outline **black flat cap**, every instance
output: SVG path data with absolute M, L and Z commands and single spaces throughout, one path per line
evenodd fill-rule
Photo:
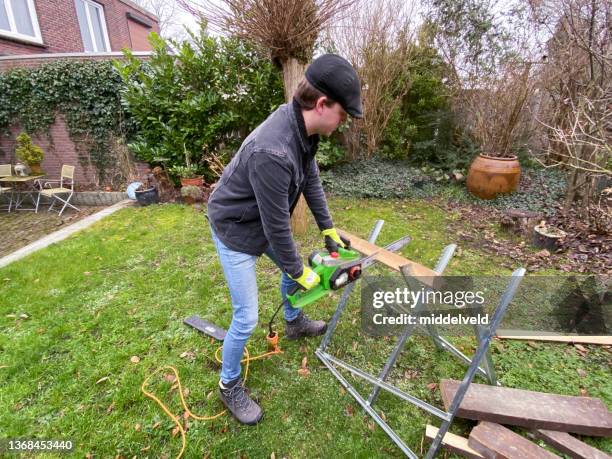
M 307 69 L 305 73 L 306 80 L 314 87 L 333 100 L 339 103 L 348 114 L 355 118 L 362 118 L 363 114 L 361 98 L 361 86 L 357 73 L 348 61 L 340 56 L 333 54 L 325 54 L 314 60 Z

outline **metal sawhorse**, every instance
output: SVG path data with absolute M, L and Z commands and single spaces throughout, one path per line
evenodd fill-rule
M 439 334 L 435 326 L 427 326 L 427 332 L 437 347 L 449 352 L 462 360 L 468 368 L 447 412 L 401 390 L 385 381 L 406 343 L 414 331 L 416 325 L 407 325 L 386 362 L 384 368 L 378 376 L 371 375 L 329 354 L 326 350 L 334 333 L 341 315 L 355 286 L 354 282 L 344 289 L 335 312 L 330 321 L 325 335 L 319 347 L 315 352 L 318 357 L 360 405 L 377 423 L 402 451 L 407 457 L 418 459 L 417 455 L 408 447 L 391 427 L 378 414 L 373 408 L 381 388 L 398 397 L 440 418 L 442 423 L 426 455 L 427 459 L 435 457 L 463 399 L 476 373 L 486 377 L 490 384 L 498 385 L 489 350 L 489 345 L 526 271 L 521 267 L 512 273 L 511 279 L 491 319 L 488 327 L 475 326 L 475 335 L 478 341 L 478 346 L 473 357 L 469 358 Z M 336 367 L 340 367 L 365 380 L 374 386 L 367 400 L 348 382 Z M 441 276 L 457 246 L 452 244 L 445 248 L 434 271 Z M 391 251 L 398 251 L 410 241 L 410 237 L 406 236 L 384 248 Z M 375 243 L 385 221 L 379 220 L 375 225 L 368 239 L 370 243 Z M 411 274 L 407 266 L 399 269 L 407 282 Z M 423 303 L 417 303 L 412 314 L 418 314 L 423 307 Z M 371 260 L 363 269 L 375 262 Z

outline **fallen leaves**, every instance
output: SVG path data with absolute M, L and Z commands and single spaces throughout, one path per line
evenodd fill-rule
M 503 220 L 504 214 L 498 209 L 451 201 L 445 204 L 446 210 L 458 215 L 458 219 L 452 221 L 450 228 L 466 245 L 498 255 L 506 259 L 501 265 L 512 270 L 519 264 L 531 272 L 550 267 L 566 272 L 575 272 L 595 274 L 609 274 L 612 263 L 612 238 L 611 229 L 591 227 L 585 219 L 580 217 L 579 209 L 575 209 L 564 215 L 557 206 L 555 215 L 547 218 L 547 224 L 564 230 L 567 234 L 557 251 L 543 250 L 533 252 L 530 236 L 525 236 L 525 240 L 518 243 L 498 237 L 490 228 Z
M 180 358 L 182 358 L 188 361 L 194 361 L 196 358 L 196 353 L 193 351 L 186 351 L 180 354 Z
M 587 353 L 588 352 L 586 348 L 582 345 L 578 343 L 575 343 L 574 346 L 578 352 L 579 353 L 583 356 L 585 356 Z
M 298 370 L 298 374 L 303 377 L 306 377 L 310 375 L 310 371 L 307 367 L 307 363 L 308 361 L 306 356 L 302 358 L 300 370 L 299 368 Z

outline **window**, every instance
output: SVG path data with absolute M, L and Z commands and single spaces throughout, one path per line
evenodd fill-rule
M 85 52 L 108 52 L 111 50 L 107 33 L 103 9 L 101 5 L 89 0 L 75 0 L 78 20 Z
M 0 36 L 10 37 L 42 44 L 42 39 L 33 0 L 0 0 Z

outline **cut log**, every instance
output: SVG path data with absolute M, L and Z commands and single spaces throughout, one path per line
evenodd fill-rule
M 562 432 L 546 430 L 533 430 L 534 434 L 539 438 L 543 440 L 549 445 L 558 451 L 567 455 L 574 459 L 612 459 L 612 456 L 609 455 L 579 440 L 566 432 Z
M 477 384 L 471 384 L 457 412 L 457 416 L 469 419 L 494 422 L 525 427 L 577 433 L 595 436 L 612 436 L 612 415 L 602 401 L 596 398 L 568 396 L 524 390 Z M 442 398 L 447 411 L 461 382 L 453 380 L 442 380 L 440 384 Z
M 567 335 L 551 334 L 529 335 L 531 332 L 523 330 L 506 330 L 498 329 L 496 335 L 500 339 L 528 340 L 537 341 L 543 341 L 567 343 L 595 344 L 600 345 L 612 345 L 612 336 Z
M 369 256 L 377 252 L 375 259 L 379 262 L 387 266 L 396 271 L 400 271 L 401 268 L 407 266 L 412 276 L 417 277 L 428 286 L 433 286 L 433 280 L 440 275 L 432 270 L 420 264 L 410 260 L 397 254 L 384 249 L 343 230 L 338 229 L 338 233 L 344 237 L 350 240 L 352 248 L 363 254 L 365 256 Z
M 500 223 L 502 229 L 519 234 L 527 235 L 531 235 L 534 227 L 538 224 L 543 217 L 543 214 L 537 212 L 518 210 L 520 209 L 508 209 L 503 214 Z
M 458 435 L 447 432 L 444 436 L 442 442 L 442 448 L 470 459 L 482 459 L 485 457 L 468 446 L 468 439 L 465 438 Z M 439 430 L 437 427 L 430 425 L 426 425 L 426 438 L 433 441 L 437 435 Z
M 480 422 L 471 432 L 468 441 L 468 446 L 481 454 L 486 458 L 493 459 L 560 459 L 558 455 L 553 454 L 533 443 L 527 439 L 505 427 L 495 423 L 485 422 Z

